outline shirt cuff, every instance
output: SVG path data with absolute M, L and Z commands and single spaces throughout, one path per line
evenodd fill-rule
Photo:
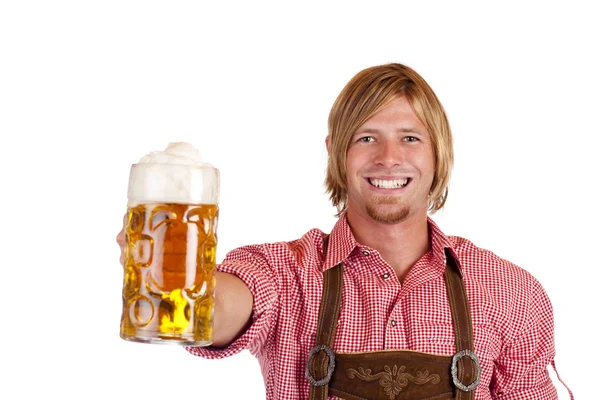
M 277 292 L 275 283 L 265 272 L 265 267 L 245 260 L 241 262 L 233 261 L 221 264 L 217 267 L 218 271 L 232 274 L 240 278 L 249 289 L 253 298 L 252 323 L 242 335 L 229 345 L 223 348 L 211 346 L 203 347 L 186 347 L 187 351 L 194 355 L 209 359 L 220 359 L 234 355 L 247 349 L 255 356 L 261 352 L 269 331 L 273 324 L 275 313 L 275 306 L 277 298 Z
M 558 395 L 555 387 L 553 383 L 549 377 L 544 384 L 538 386 L 526 388 L 519 390 L 512 391 L 509 393 L 497 393 L 494 398 L 498 400 L 525 400 L 529 399 L 534 400 L 558 400 Z

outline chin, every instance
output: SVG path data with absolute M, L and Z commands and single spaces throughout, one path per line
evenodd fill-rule
M 384 211 L 380 209 L 381 207 L 374 206 L 369 204 L 366 209 L 367 213 L 371 218 L 377 222 L 381 223 L 390 224 L 394 224 L 402 222 L 409 216 L 409 209 L 405 207 L 400 208 L 395 210 L 388 211 Z

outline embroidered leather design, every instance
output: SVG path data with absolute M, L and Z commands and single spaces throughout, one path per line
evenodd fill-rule
M 358 367 L 358 370 L 351 368 L 346 370 L 347 376 L 352 379 L 356 377 L 362 380 L 369 382 L 377 380 L 391 400 L 393 400 L 404 388 L 408 386 L 409 381 L 419 385 L 423 385 L 427 383 L 436 384 L 440 383 L 440 376 L 436 374 L 431 374 L 426 370 L 416 372 L 416 377 L 406 372 L 406 366 L 400 366 L 394 365 L 392 369 L 388 365 L 384 365 L 384 371 L 372 375 L 371 369 L 365 369 L 362 367 Z

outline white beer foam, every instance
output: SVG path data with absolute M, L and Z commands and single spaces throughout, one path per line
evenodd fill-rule
M 201 165 L 202 163 L 200 152 L 190 144 L 185 142 L 171 142 L 164 151 L 157 151 L 151 152 L 140 159 L 139 164 L 143 163 L 164 164 L 191 165 Z
M 179 142 L 170 143 L 165 151 L 152 152 L 142 157 L 138 163 L 132 165 L 130 173 L 128 191 L 128 206 L 133 206 L 144 203 L 154 203 L 207 204 L 218 204 L 220 188 L 219 170 L 208 163 L 202 163 L 200 152 L 188 143 Z

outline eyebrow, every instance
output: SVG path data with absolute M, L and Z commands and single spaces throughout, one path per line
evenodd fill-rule
M 375 134 L 376 133 L 380 133 L 380 129 L 370 128 L 366 128 L 364 129 L 358 129 L 354 134 L 354 135 L 358 134 L 371 133 Z M 407 133 L 411 133 L 424 134 L 414 128 L 401 128 L 397 130 L 398 132 Z

